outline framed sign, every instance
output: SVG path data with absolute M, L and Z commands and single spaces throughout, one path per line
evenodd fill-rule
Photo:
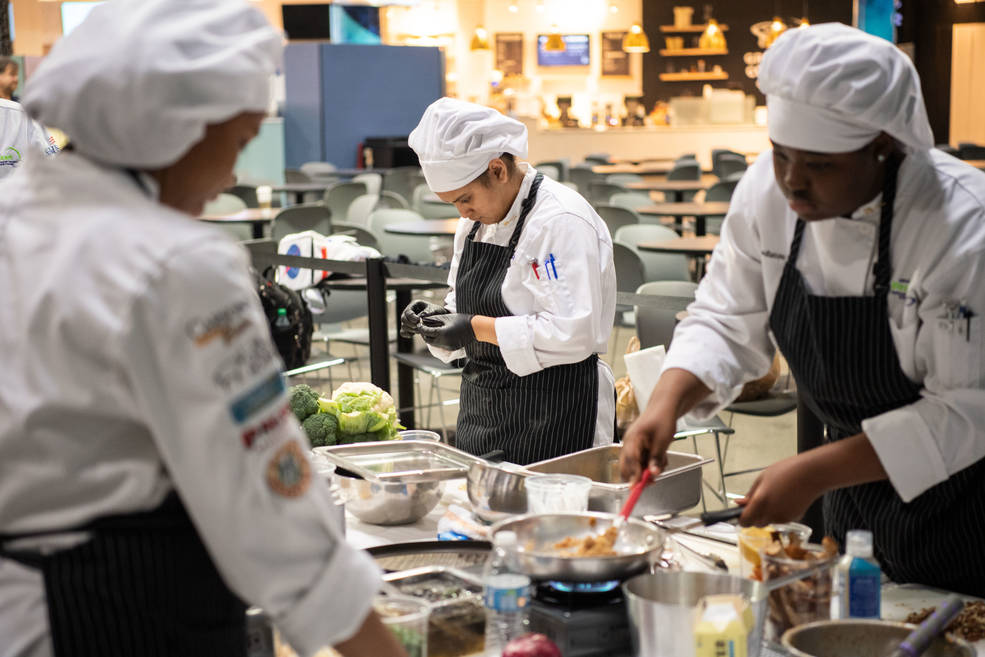
M 622 42 L 626 34 L 625 30 L 617 32 L 603 32 L 601 42 L 601 76 L 617 76 L 626 77 L 630 76 L 629 59 L 629 53 L 622 50 Z
M 523 33 L 496 33 L 495 38 L 495 68 L 503 72 L 504 76 L 515 75 L 523 75 Z

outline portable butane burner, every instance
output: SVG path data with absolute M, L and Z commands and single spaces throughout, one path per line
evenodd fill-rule
M 544 633 L 556 643 L 565 657 L 593 657 L 597 656 L 628 657 L 631 653 L 631 645 L 626 608 L 619 581 L 589 582 L 565 582 L 551 581 L 537 584 L 531 605 L 529 615 L 531 631 Z

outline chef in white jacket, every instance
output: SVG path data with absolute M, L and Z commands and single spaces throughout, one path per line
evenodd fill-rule
M 444 97 L 429 106 L 409 138 L 430 189 L 461 212 L 448 281 L 451 288 L 442 307 L 425 301 L 413 301 L 401 316 L 404 335 L 419 332 L 437 357 L 447 361 L 465 356 L 456 435 L 457 445 L 475 455 L 502 449 L 509 461 L 525 464 L 612 442 L 614 426 L 614 383 L 611 369 L 597 355 L 605 351 L 614 319 L 616 287 L 611 238 L 603 221 L 582 196 L 517 160 L 527 154 L 527 131 L 524 125 L 490 108 Z
M 0 98 L 0 181 L 10 175 L 27 160 L 36 157 L 56 155 L 59 151 L 57 145 L 40 124 L 30 119 L 23 107 L 16 102 Z
M 328 485 L 313 473 L 306 440 L 288 406 L 281 369 L 256 292 L 251 287 L 246 252 L 214 228 L 194 220 L 208 199 L 227 186 L 238 153 L 258 130 L 268 101 L 268 78 L 281 58 L 281 37 L 246 0 L 113 0 L 94 9 L 85 22 L 56 44 L 28 85 L 24 103 L 33 116 L 70 134 L 75 147 L 58 158 L 29 161 L 18 175 L 0 184 L 0 373 L 0 654 L 4 657 L 209 657 L 246 655 L 245 604 L 260 604 L 302 656 L 334 643 L 347 655 L 402 655 L 402 651 L 371 608 L 380 574 L 369 556 L 348 546 L 334 524 Z
M 785 355 L 802 397 L 827 427 L 826 444 L 771 465 L 759 476 L 745 498 L 741 523 L 756 525 L 797 519 L 823 493 L 825 530 L 843 544 L 847 529 L 868 529 L 874 532 L 876 556 L 891 579 L 985 595 L 985 563 L 980 554 L 985 535 L 985 329 L 985 174 L 934 149 L 915 68 L 892 44 L 843 25 L 826 24 L 787 32 L 765 54 L 758 83 L 767 97 L 772 152 L 764 153 L 742 178 L 723 226 L 722 239 L 687 317 L 678 327 L 661 376 L 642 416 L 628 431 L 622 469 L 627 478 L 663 464 L 676 417 L 688 411 L 706 418 L 736 398 L 744 382 L 766 373 L 776 347 Z

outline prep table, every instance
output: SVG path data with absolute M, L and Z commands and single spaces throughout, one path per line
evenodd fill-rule
M 432 541 L 436 538 L 438 521 L 451 504 L 469 508 L 465 480 L 456 479 L 445 482 L 442 497 L 435 509 L 416 523 L 409 525 L 385 527 L 363 523 L 350 513 L 346 513 L 346 535 L 350 544 L 363 549 L 389 544 L 423 540 Z M 703 554 L 713 554 L 722 558 L 729 567 L 730 572 L 738 572 L 739 556 L 737 546 L 724 542 L 730 539 L 735 540 L 735 527 L 731 525 L 715 525 L 699 531 L 711 538 L 707 538 L 691 534 L 677 534 L 671 539 L 682 546 L 675 549 L 686 569 L 705 570 L 711 569 L 702 560 L 694 556 L 693 551 Z M 919 586 L 888 583 L 883 585 L 882 596 L 883 619 L 903 621 L 909 613 L 935 605 L 946 596 L 946 592 Z M 985 640 L 975 643 L 979 657 L 985 657 Z M 764 648 L 761 657 L 775 657 L 783 654 Z

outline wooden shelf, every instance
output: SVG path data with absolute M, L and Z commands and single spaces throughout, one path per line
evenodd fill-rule
M 678 32 L 682 33 L 689 32 L 704 32 L 707 26 L 705 25 L 693 25 L 685 27 L 676 27 L 672 25 L 660 25 L 660 32 Z M 723 31 L 727 31 L 729 29 L 728 25 L 720 24 L 718 27 Z
M 711 56 L 728 55 L 728 49 L 713 49 L 691 48 L 685 48 L 683 49 L 676 49 L 672 50 L 664 49 L 659 50 L 659 54 L 663 56 L 667 56 L 671 57 L 676 56 Z
M 661 73 L 659 77 L 661 81 L 670 82 L 699 81 L 724 80 L 730 79 L 728 73 L 724 71 L 720 73 L 709 72 L 701 73 L 692 73 L 688 72 L 676 73 Z

